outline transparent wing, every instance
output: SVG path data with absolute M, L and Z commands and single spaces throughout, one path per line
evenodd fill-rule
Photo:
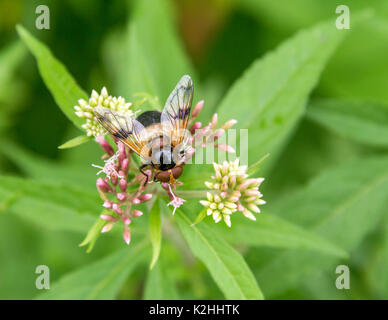
M 101 107 L 94 107 L 94 113 L 96 117 L 99 122 L 108 132 L 121 141 L 138 154 L 142 156 L 142 150 L 147 141 L 147 132 L 142 124 L 134 118 L 130 116 L 124 112 L 120 112 L 112 110 L 107 108 Z
M 180 80 L 168 98 L 161 115 L 161 122 L 164 132 L 171 140 L 173 147 L 185 140 L 187 126 L 190 115 L 190 113 L 193 97 L 193 82 L 189 75 L 185 75 Z

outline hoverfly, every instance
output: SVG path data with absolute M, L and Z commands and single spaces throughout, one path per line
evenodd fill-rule
M 95 107 L 94 112 L 96 117 L 99 122 L 111 135 L 119 140 L 141 157 L 146 162 L 139 167 L 140 172 L 147 177 L 145 183 L 148 183 L 148 176 L 143 170 L 148 167 L 155 169 L 154 181 L 166 182 L 172 185 L 181 176 L 185 159 L 185 152 L 187 150 L 189 134 L 187 128 L 193 96 L 193 82 L 189 75 L 185 75 L 180 80 L 168 98 L 164 107 L 163 111 L 145 111 L 135 118 L 127 115 L 126 113 L 114 111 L 103 107 Z

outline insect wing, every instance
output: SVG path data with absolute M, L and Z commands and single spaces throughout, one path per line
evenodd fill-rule
M 95 115 L 100 124 L 111 134 L 125 144 L 135 152 L 142 157 L 142 150 L 147 141 L 147 132 L 144 127 L 141 123 L 124 112 L 115 111 L 107 108 L 101 107 L 95 107 L 94 110 Z
M 180 80 L 168 98 L 161 115 L 161 122 L 164 133 L 166 135 L 171 139 L 171 144 L 175 146 L 187 140 L 186 133 L 187 126 L 189 119 L 193 96 L 193 83 L 191 77 L 185 74 Z

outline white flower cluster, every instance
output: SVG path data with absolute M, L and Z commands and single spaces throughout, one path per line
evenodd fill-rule
M 207 216 L 211 215 L 216 223 L 222 220 L 230 227 L 231 223 L 230 217 L 232 213 L 238 211 L 244 214 L 244 216 L 252 220 L 257 220 L 251 211 L 260 214 L 260 210 L 258 206 L 267 203 L 262 199 L 262 195 L 259 190 L 259 186 L 263 182 L 264 178 L 248 178 L 247 170 L 247 166 L 239 166 L 239 158 L 232 162 L 224 161 L 222 165 L 214 163 L 215 175 L 211 177 L 215 182 L 205 182 L 206 186 L 214 192 L 207 192 L 207 200 L 201 200 L 200 203 L 207 208 Z
M 111 109 L 117 111 L 126 112 L 130 116 L 135 115 L 130 108 L 132 105 L 132 103 L 127 103 L 123 97 L 112 97 L 110 94 L 109 96 L 107 90 L 104 86 L 99 94 L 93 89 L 91 96 L 88 101 L 81 99 L 78 101 L 78 105 L 74 107 L 76 115 L 80 118 L 85 118 L 87 122 L 81 126 L 86 130 L 88 136 L 93 136 L 97 137 L 105 134 L 105 129 L 95 119 L 93 111 L 94 107 L 99 106 Z

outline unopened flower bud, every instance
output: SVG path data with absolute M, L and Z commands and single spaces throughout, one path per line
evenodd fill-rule
M 113 222 L 107 224 L 102 228 L 101 233 L 105 233 L 110 231 L 112 228 L 114 224 Z
M 233 119 L 228 121 L 222 125 L 221 126 L 220 128 L 227 130 L 234 126 L 237 122 L 238 121 Z
M 116 218 L 110 215 L 106 214 L 102 214 L 101 213 L 100 218 L 106 221 L 110 221 L 111 222 L 116 221 Z
M 123 211 L 119 204 L 115 203 L 113 203 L 112 208 L 114 211 L 115 212 L 119 215 L 123 214 Z
M 204 101 L 202 100 L 198 102 L 197 103 L 194 108 L 192 112 L 192 116 L 191 114 L 192 119 L 194 119 L 198 116 L 202 109 L 204 104 Z
M 139 210 L 136 209 L 132 211 L 132 216 L 135 217 L 139 217 L 143 215 L 143 212 Z
M 124 229 L 123 233 L 123 237 L 124 241 L 128 244 L 126 245 L 129 245 L 131 237 L 130 231 L 128 227 L 126 226 Z
M 100 178 L 98 178 L 96 184 L 98 189 L 102 191 L 103 192 L 111 192 L 112 190 L 110 186 L 104 179 Z
M 120 201 L 124 201 L 126 197 L 126 194 L 124 193 L 118 193 L 116 196 L 116 198 Z
M 124 158 L 122 162 L 120 163 L 121 169 L 124 173 L 127 173 L 128 172 L 129 164 L 129 160 L 128 158 Z
M 191 134 L 195 134 L 196 130 L 199 130 L 201 128 L 202 124 L 201 122 L 195 122 L 190 128 L 190 130 Z
M 152 194 L 148 193 L 143 195 L 142 195 L 138 197 L 140 201 L 140 202 L 144 202 L 148 201 L 152 198 Z
M 127 181 L 124 179 L 120 179 L 119 184 L 120 190 L 124 192 L 126 192 L 127 188 Z
M 105 201 L 103 205 L 104 208 L 111 209 L 112 207 L 112 202 L 108 201 Z
M 127 226 L 131 223 L 131 219 L 129 217 L 125 217 L 124 219 L 123 217 L 123 222 L 125 226 Z

